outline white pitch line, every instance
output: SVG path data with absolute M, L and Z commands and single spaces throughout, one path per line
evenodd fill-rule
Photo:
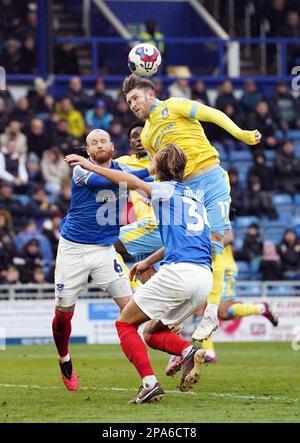
M 291 401 L 295 402 L 299 401 L 299 398 L 294 398 L 274 396 L 262 396 L 248 395 L 233 393 L 202 392 L 182 392 L 175 390 L 166 390 L 165 393 L 170 394 L 181 395 L 204 396 L 206 395 L 218 398 L 228 398 L 248 400 L 256 400 L 279 401 Z M 13 388 L 36 389 L 52 389 L 65 390 L 64 386 L 49 386 L 14 384 L 0 384 L 0 388 Z M 100 387 L 93 386 L 91 387 L 80 387 L 79 390 L 83 391 L 87 390 L 102 391 L 120 391 L 127 392 L 136 391 L 135 387 L 130 389 L 126 388 Z

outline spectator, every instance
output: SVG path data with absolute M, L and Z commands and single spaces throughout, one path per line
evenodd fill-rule
M 270 5 L 270 0 L 266 0 L 264 8 L 264 16 L 269 22 L 270 29 L 268 37 L 273 37 L 280 36 L 279 31 L 282 24 L 283 17 L 285 17 L 286 13 L 286 0 L 272 0 Z
M 249 79 L 245 81 L 244 86 L 244 92 L 240 100 L 240 107 L 244 117 L 246 117 L 253 111 L 257 104 L 261 99 L 261 95 L 258 91 L 257 93 L 257 88 L 255 83 L 254 81 Z
M 36 77 L 34 81 L 34 87 L 28 91 L 28 93 L 27 97 L 29 102 L 29 106 L 32 111 L 36 114 L 43 113 L 48 111 L 48 109 L 45 104 L 45 99 L 47 95 L 48 87 L 48 86 L 47 82 L 40 77 Z
M 43 152 L 51 146 L 51 140 L 47 133 L 46 134 L 44 122 L 41 119 L 35 118 L 31 120 L 29 129 L 26 131 L 28 147 L 28 151 L 36 154 L 41 159 Z
M 162 82 L 162 81 L 158 80 L 160 79 L 155 79 L 151 81 L 154 83 L 155 87 L 156 96 L 161 100 L 166 100 L 168 99 L 168 95 L 166 94 L 164 90 L 164 86 Z
M 53 207 L 53 211 L 55 211 L 59 210 L 62 215 L 65 216 L 70 206 L 71 198 L 71 190 L 70 183 L 68 182 L 64 182 L 62 186 L 61 192 L 60 194 L 54 203 Z
M 261 184 L 260 180 L 257 178 L 250 183 L 250 189 L 246 192 L 245 199 L 245 208 L 244 213 L 247 215 L 251 215 L 255 216 L 260 217 L 264 215 L 270 219 L 275 219 L 279 217 L 273 204 L 271 193 L 268 191 L 262 191 Z
M 23 259 L 22 265 L 19 268 L 22 283 L 28 283 L 33 282 L 33 277 L 34 271 L 36 267 L 40 267 L 44 265 L 43 257 L 39 247 L 39 241 L 34 238 L 28 241 L 24 246 L 20 254 L 20 258 Z
M 40 250 L 42 255 L 46 263 L 51 263 L 53 259 L 52 249 L 49 241 L 47 237 L 39 232 L 37 225 L 34 220 L 29 220 L 26 224 L 25 229 L 16 236 L 14 240 L 15 245 L 20 252 L 27 242 L 33 238 L 39 240 Z
M 64 160 L 64 158 L 57 146 L 54 146 L 47 150 L 43 154 L 41 165 L 41 169 L 45 183 L 45 190 L 49 193 L 54 196 L 59 195 L 62 183 L 67 179 L 69 179 L 70 173 L 70 169 L 68 164 Z
M 83 89 L 82 84 L 80 77 L 76 76 L 70 77 L 68 89 L 66 95 L 71 101 L 76 109 L 82 114 L 86 114 L 85 113 L 89 108 L 91 103 L 91 99 L 90 98 Z
M 3 284 L 19 284 L 21 283 L 20 274 L 18 270 L 15 266 L 9 266 L 7 270 L 3 270 L 0 275 L 0 283 Z
M 282 131 L 286 131 L 289 129 L 294 129 L 300 127 L 299 120 L 297 116 L 297 103 L 295 99 L 288 90 L 286 83 L 282 82 L 278 82 L 276 86 L 275 92 L 271 95 L 270 100 L 271 107 L 273 115 L 277 116 L 279 126 Z
M 265 241 L 263 245 L 263 255 L 262 260 L 260 266 L 260 270 L 262 277 L 262 281 L 275 281 L 282 280 L 282 276 L 281 263 L 280 257 L 277 252 L 276 247 L 271 241 Z
M 24 159 L 19 155 L 16 149 L 16 140 L 9 140 L 5 146 L 3 146 L 0 152 L 0 179 L 13 183 L 14 185 L 18 187 L 22 186 L 28 182 L 28 176 Z
M 290 140 L 285 140 L 280 148 L 276 154 L 274 161 L 274 169 L 277 182 L 278 189 L 291 195 L 295 194 L 299 188 L 300 182 L 300 160 L 296 156 L 294 150 L 294 143 Z
M 36 284 L 43 284 L 48 283 L 45 273 L 44 268 L 40 266 L 36 266 L 33 271 L 32 282 Z
M 82 137 L 85 131 L 85 123 L 83 117 L 81 113 L 75 109 L 71 101 L 68 97 L 64 97 L 56 106 L 56 110 L 59 115 L 61 119 L 68 121 L 68 130 L 69 134 L 75 137 Z
M 12 0 L 1 0 L 0 5 L 1 14 L 0 15 L 0 38 L 5 40 L 11 36 L 12 30 L 15 30 L 19 28 L 21 21 L 22 16 L 23 18 L 22 2 L 16 2 Z
M 64 43 L 61 45 L 56 47 L 55 54 L 55 74 L 79 74 L 79 67 L 77 55 L 75 46 L 71 43 Z
M 192 89 L 192 99 L 209 106 L 209 101 L 205 86 L 204 82 L 201 80 L 197 80 L 193 86 Z
M 26 163 L 27 168 L 28 178 L 28 194 L 33 194 L 36 188 L 44 185 L 44 181 L 42 173 L 40 167 L 40 163 L 38 158 L 35 153 L 30 153 L 28 157 L 27 164 Z
M 53 131 L 53 141 L 54 145 L 58 146 L 61 151 L 62 151 L 63 155 L 67 155 L 71 153 L 73 153 L 73 147 L 79 144 L 80 144 L 80 140 L 77 139 L 73 136 L 69 134 L 68 127 L 68 122 L 67 120 L 59 119 L 57 123 L 56 122 L 55 127 Z
M 110 124 L 113 118 L 112 113 L 111 115 L 108 111 L 107 113 L 105 102 L 102 100 L 97 100 L 96 104 L 94 109 L 87 110 L 85 118 L 86 118 L 86 123 L 89 129 L 95 129 L 93 128 L 102 129 L 108 132 Z
M 7 124 L 8 118 L 9 113 L 8 112 L 5 105 L 5 101 L 1 96 L 0 98 L 0 134 L 4 132 Z
M 22 124 L 23 129 L 25 126 L 29 124 L 29 123 L 33 117 L 33 113 L 31 109 L 29 107 L 29 102 L 27 98 L 23 97 L 17 101 L 15 108 L 12 111 L 10 115 L 10 119 L 13 120 L 20 121 Z
M 13 223 L 11 215 L 7 210 L 1 209 L 0 210 L 0 234 L 1 238 L 3 235 L 12 235 L 13 229 Z
M 269 105 L 265 100 L 261 100 L 256 104 L 254 112 L 251 113 L 248 118 L 247 128 L 251 130 L 257 129 L 262 135 L 262 141 L 258 144 L 253 147 L 257 150 L 260 150 L 265 148 L 272 149 L 276 149 L 278 145 L 278 142 L 275 135 L 277 127 L 275 120 L 270 112 Z
M 244 260 L 250 263 L 251 270 L 255 275 L 259 269 L 260 264 L 262 256 L 263 244 L 259 230 L 259 226 L 255 223 L 253 223 L 248 227 L 241 251 L 236 251 L 236 260 Z
M 27 139 L 25 135 L 21 132 L 21 124 L 19 121 L 15 120 L 11 120 L 6 128 L 4 132 L 5 133 L 0 136 L 0 145 L 5 146 L 10 140 L 14 140 L 16 145 L 16 151 L 20 159 L 21 159 L 26 162 L 27 152 Z
M 5 112 L 6 112 L 8 116 L 12 111 L 14 107 L 14 100 L 9 90 L 1 90 L 0 88 L 0 96 L 1 100 L 4 100 L 5 106 Z
M 61 214 L 59 210 L 58 210 L 54 212 L 50 218 L 46 219 L 43 225 L 41 233 L 46 237 L 48 238 L 52 248 L 53 255 L 55 258 L 57 251 L 60 234 L 60 230 Z
M 26 21 L 24 25 L 22 26 L 19 34 L 22 41 L 27 37 L 29 36 L 34 38 L 35 39 L 37 38 L 37 34 L 38 22 L 37 12 L 35 10 L 29 9 L 26 13 Z
M 258 179 L 261 184 L 261 191 L 270 191 L 274 189 L 274 173 L 271 168 L 266 165 L 266 158 L 263 152 L 257 151 L 254 155 L 254 165 L 249 168 L 247 180 L 248 184 L 248 188 L 250 188 L 252 182 Z
M 122 123 L 117 120 L 113 120 L 110 124 L 109 131 L 111 138 L 112 142 L 114 143 L 116 152 L 115 153 L 115 157 L 119 157 L 125 155 L 127 155 L 129 147 L 128 144 L 128 140 L 123 131 Z
M 21 224 L 24 217 L 24 208 L 20 201 L 15 198 L 13 194 L 13 183 L 3 182 L 0 187 L 0 209 L 4 209 L 10 213 L 13 219 L 16 226 L 18 226 Z
M 36 74 L 37 72 L 37 59 L 36 61 L 37 50 L 35 42 L 35 37 L 31 35 L 27 35 L 24 41 L 22 49 L 21 48 L 22 54 L 22 59 L 23 63 L 22 68 L 22 72 L 28 74 Z
M 244 196 L 245 192 L 242 186 L 239 181 L 239 177 L 237 169 L 233 168 L 230 168 L 228 172 L 229 179 L 231 191 L 230 196 L 231 194 L 232 205 L 236 210 L 237 211 L 237 215 L 243 215 L 244 211 Z
M 156 47 L 160 52 L 164 63 L 166 62 L 165 57 L 165 45 L 163 39 L 164 39 L 164 35 L 160 32 L 157 29 L 157 25 L 156 21 L 152 19 L 148 19 L 145 24 L 145 32 L 142 32 L 139 36 L 139 37 L 142 42 L 146 42 Z
M 300 245 L 296 237 L 295 231 L 292 229 L 287 229 L 285 232 L 282 240 L 278 246 L 278 252 L 280 256 L 282 265 L 283 277 L 285 279 L 298 279 L 300 276 Z
M 231 81 L 230 80 L 226 80 L 220 85 L 219 89 L 219 93 L 217 97 L 215 107 L 221 110 L 225 108 L 225 106 L 229 104 L 234 106 L 235 109 L 238 109 L 238 102 L 233 93 L 233 86 Z
M 34 192 L 32 198 L 28 204 L 27 207 L 28 214 L 35 220 L 36 224 L 40 227 L 43 223 L 47 217 L 51 216 L 52 212 L 47 196 L 43 187 L 37 187 Z
M 113 116 L 114 119 L 120 121 L 123 127 L 124 131 L 127 131 L 131 125 L 132 125 L 135 120 L 135 116 L 131 111 L 130 113 L 129 107 L 126 101 L 123 97 L 119 97 L 116 104 L 114 111 Z
M 19 74 L 23 72 L 23 68 L 24 60 L 22 54 L 20 42 L 14 38 L 10 38 L 6 43 L 1 55 L 0 60 L 0 65 L 4 66 L 5 69 L 8 74 Z
M 190 73 L 185 71 L 184 67 L 180 68 L 177 68 L 176 77 L 178 78 L 168 87 L 169 95 L 172 97 L 177 97 L 182 98 L 191 99 L 192 95 L 191 89 L 189 85 L 189 81 Z
M 7 270 L 14 262 L 17 262 L 18 253 L 13 243 L 12 238 L 12 234 L 4 233 L 0 235 L 0 275 L 3 270 Z
M 108 112 L 113 112 L 114 108 L 114 102 L 111 96 L 106 93 L 106 88 L 104 80 L 102 78 L 98 78 L 96 82 L 94 87 L 95 91 L 94 95 L 90 98 L 91 102 L 95 105 L 98 100 L 101 100 L 105 102 L 106 106 Z
M 291 10 L 287 12 L 286 23 L 279 28 L 278 34 L 281 38 L 298 39 L 299 41 L 300 35 L 300 24 L 299 13 L 295 10 Z M 300 56 L 300 44 L 290 44 L 287 46 L 288 52 L 288 67 L 289 73 L 294 65 L 298 62 L 297 60 Z

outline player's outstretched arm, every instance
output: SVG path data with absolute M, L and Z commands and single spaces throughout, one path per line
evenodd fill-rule
M 162 260 L 164 256 L 164 247 L 163 247 L 158 250 L 145 259 L 133 265 L 130 271 L 130 280 L 136 281 L 138 277 L 139 279 L 141 275 L 141 274 L 149 268 L 154 264 Z
M 75 154 L 71 154 L 67 156 L 66 155 L 65 160 L 73 166 L 78 165 L 87 170 L 93 172 L 102 176 L 106 178 L 112 182 L 117 184 L 122 183 L 126 183 L 129 189 L 136 190 L 145 196 L 151 197 L 152 192 L 152 188 L 146 183 L 142 180 L 130 173 L 119 171 L 112 169 L 99 166 L 89 161 L 85 158 L 81 156 Z
M 243 130 L 232 121 L 226 114 L 219 110 L 202 104 L 196 109 L 195 118 L 201 121 L 210 122 L 216 124 L 224 129 L 233 136 L 239 140 L 249 145 L 255 145 L 259 143 L 261 139 L 261 133 L 257 130 L 250 131 L 246 130 Z

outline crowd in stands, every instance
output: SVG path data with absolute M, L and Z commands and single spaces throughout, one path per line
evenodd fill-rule
M 92 91 L 86 91 L 79 77 L 72 77 L 62 97 L 50 94 L 51 87 L 40 78 L 36 78 L 27 95 L 15 101 L 9 90 L 0 92 L 0 283 L 53 282 L 53 271 L 59 232 L 59 222 L 67 212 L 70 200 L 70 184 L 71 170 L 64 160 L 65 155 L 84 145 L 86 134 L 95 127 L 109 131 L 116 146 L 116 157 L 129 153 L 127 130 L 135 119 L 121 93 L 115 99 L 107 91 L 103 79 L 99 77 Z M 168 90 L 157 84 L 160 98 L 166 98 L 178 88 L 185 88 L 186 96 L 221 109 L 243 128 L 258 129 L 263 133 L 263 140 L 256 149 L 239 143 L 215 125 L 204 124 L 209 139 L 228 159 L 233 151 L 247 153 L 251 162 L 245 181 L 241 183 L 239 177 L 240 169 L 236 167 L 234 157 L 229 164 L 229 175 L 231 187 L 232 205 L 236 208 L 238 216 L 250 215 L 275 220 L 280 216 L 272 198 L 273 191 L 288 193 L 293 196 L 300 191 L 300 156 L 295 154 L 294 142 L 285 137 L 286 131 L 299 128 L 298 116 L 299 98 L 295 99 L 284 83 L 279 83 L 271 97 L 262 97 L 253 81 L 246 81 L 242 96 L 238 100 L 229 80 L 221 84 L 215 103 L 211 103 L 204 84 L 201 80 L 192 85 L 187 82 L 176 81 Z M 288 230 L 273 252 L 271 245 L 264 245 L 259 235 L 259 227 L 254 225 L 249 228 L 241 248 L 235 251 L 237 260 L 247 260 L 264 279 L 272 274 L 272 279 L 299 277 L 300 263 L 300 243 L 292 229 Z M 274 154 L 273 164 L 267 163 L 266 154 L 272 150 Z
M 35 74 L 37 71 L 37 31 L 38 23 L 36 6 L 36 2 L 25 0 L 0 0 L 0 65 L 5 67 L 6 71 L 11 74 Z

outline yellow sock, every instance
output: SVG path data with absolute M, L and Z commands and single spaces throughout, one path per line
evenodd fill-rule
M 262 309 L 260 305 L 250 305 L 238 303 L 236 303 L 229 307 L 228 310 L 229 315 L 233 317 L 240 317 L 254 315 L 259 315 L 262 313 Z
M 222 294 L 224 277 L 225 269 L 224 263 L 222 255 L 218 254 L 213 254 L 212 266 L 213 270 L 213 286 L 212 291 L 207 301 L 207 303 L 213 303 L 217 305 L 219 305 Z
M 118 258 L 119 261 L 126 274 L 128 277 L 129 278 L 129 273 L 130 273 L 129 269 L 126 265 L 121 255 L 119 254 L 117 254 Z M 135 289 L 140 286 L 140 282 L 138 280 L 136 281 L 132 281 L 129 279 L 130 281 L 130 283 L 131 289 Z
M 207 340 L 203 340 L 201 344 L 201 348 L 206 351 L 209 351 L 214 353 L 214 345 L 211 337 L 210 336 Z

